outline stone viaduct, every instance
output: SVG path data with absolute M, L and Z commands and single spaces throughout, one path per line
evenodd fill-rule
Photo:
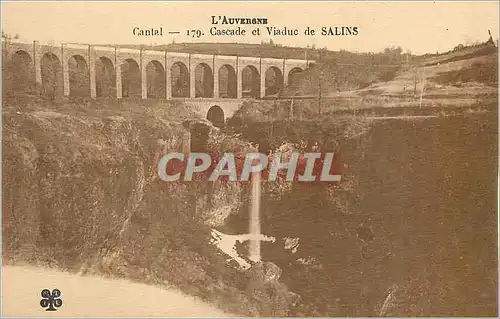
M 296 83 L 298 75 L 315 61 L 289 59 L 197 54 L 138 49 L 129 49 L 110 46 L 85 45 L 64 43 L 60 45 L 41 44 L 37 41 L 26 43 L 11 40 L 3 41 L 4 63 L 12 60 L 17 83 L 34 83 L 46 94 L 70 96 L 84 96 L 92 98 L 110 97 L 119 99 L 133 97 L 145 99 L 151 98 L 162 99 L 180 99 L 199 107 L 202 113 L 210 115 L 210 105 L 218 105 L 226 116 L 230 116 L 237 110 L 242 99 L 252 98 L 257 99 L 277 94 L 286 87 Z

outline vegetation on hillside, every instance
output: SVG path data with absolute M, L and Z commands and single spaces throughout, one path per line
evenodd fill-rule
M 497 87 L 498 85 L 498 61 L 490 59 L 484 63 L 478 62 L 473 63 L 472 66 L 458 70 L 454 70 L 447 72 L 442 73 L 436 76 L 431 79 L 436 82 L 441 84 L 448 85 L 460 86 L 468 82 L 475 82 L 484 83 L 490 86 Z M 496 55 L 492 57 L 496 57 Z
M 78 272 L 121 277 L 157 285 L 174 286 L 189 294 L 198 296 L 224 310 L 237 315 L 266 314 L 277 299 L 264 290 L 258 302 L 245 291 L 249 279 L 226 262 L 226 258 L 211 243 L 211 227 L 224 221 L 224 215 L 236 209 L 241 195 L 241 187 L 235 184 L 229 193 L 226 187 L 213 186 L 210 191 L 212 200 L 207 196 L 208 186 L 201 182 L 169 184 L 159 180 L 157 171 L 158 159 L 166 153 L 182 151 L 185 146 L 186 122 L 195 121 L 198 117 L 182 104 L 152 101 L 128 100 L 123 101 L 103 100 L 92 101 L 77 98 L 53 101 L 29 94 L 11 94 L 4 99 L 3 116 L 3 199 L 3 259 L 6 264 L 31 264 Z M 234 147 L 242 147 L 244 143 L 222 134 L 210 139 L 217 141 L 215 151 L 220 147 L 235 152 Z M 285 300 L 276 308 L 284 316 L 288 310 L 289 303 Z M 215 129 L 211 134 L 219 134 Z

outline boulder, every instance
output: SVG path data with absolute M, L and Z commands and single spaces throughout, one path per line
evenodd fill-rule
M 300 296 L 290 291 L 284 284 L 279 282 L 279 278 L 281 277 L 282 271 L 277 265 L 271 262 L 257 262 L 246 272 L 248 280 L 246 292 L 251 300 L 256 304 L 258 315 L 263 316 L 287 316 L 292 307 L 296 306 L 300 300 Z

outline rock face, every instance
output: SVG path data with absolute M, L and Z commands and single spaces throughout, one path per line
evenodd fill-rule
M 246 291 L 249 297 L 254 300 L 259 305 L 259 309 L 254 309 L 254 314 L 262 316 L 286 316 L 292 307 L 296 306 L 300 299 L 298 295 L 290 291 L 284 284 L 279 282 L 279 278 L 281 277 L 282 271 L 277 265 L 271 262 L 260 262 L 253 265 L 247 272 L 248 281 Z
M 158 178 L 158 160 L 167 152 L 189 152 L 190 132 L 182 122 L 194 116 L 181 105 L 170 104 L 138 105 L 132 101 L 68 101 L 52 102 L 37 97 L 16 95 L 3 103 L 3 195 L 2 252 L 4 264 L 35 264 L 88 274 L 104 274 L 157 284 L 173 284 L 184 292 L 209 299 L 230 312 L 245 316 L 249 315 L 250 302 L 243 288 L 236 284 L 244 280 L 243 274 L 227 266 L 225 258 L 209 243 L 211 238 L 210 227 L 220 225 L 231 212 L 238 210 L 243 186 L 239 184 L 219 183 L 210 188 L 204 183 L 166 183 Z M 219 152 L 245 152 L 247 145 L 236 138 L 212 131 L 207 149 Z
M 201 224 L 218 225 L 238 206 L 240 186 L 215 187 L 213 191 L 212 207 L 206 204 L 205 185 L 166 183 L 158 179 L 157 166 L 159 158 L 169 152 L 182 152 L 189 140 L 185 138 L 190 132 L 181 124 L 183 119 L 193 117 L 188 111 L 177 105 L 152 105 L 147 107 L 130 103 L 104 105 L 100 102 L 89 105 L 71 101 L 54 105 L 47 101 L 29 96 L 16 97 L 4 101 L 3 117 L 4 121 L 3 150 L 4 193 L 3 256 L 12 261 L 30 262 L 43 259 L 43 263 L 53 263 L 68 269 L 80 269 L 85 263 L 107 268 L 125 250 L 134 255 L 133 259 L 142 259 L 143 268 L 157 258 L 164 246 L 197 246 L 209 237 L 208 229 Z M 130 236 L 136 237 L 137 247 L 130 248 Z M 198 234 L 195 240 L 190 240 L 187 235 L 191 232 Z M 195 200 L 202 198 L 205 202 Z
M 258 282 L 267 283 L 278 282 L 280 277 L 281 277 L 282 271 L 277 265 L 271 262 L 258 262 L 251 267 L 248 271 L 247 274 L 251 280 L 260 281 Z

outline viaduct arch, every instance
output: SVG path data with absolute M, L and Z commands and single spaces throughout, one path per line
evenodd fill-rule
M 71 96 L 75 96 L 86 97 L 90 96 L 90 85 L 89 70 L 87 62 L 83 56 L 75 54 L 69 58 L 68 63 L 69 80 L 70 88 L 69 88 Z
M 152 60 L 146 65 L 147 83 L 147 97 L 150 98 L 161 99 L 166 97 L 166 89 L 165 91 L 166 80 L 165 76 L 166 76 L 165 70 L 163 64 L 157 60 Z
M 236 71 L 234 67 L 228 64 L 223 64 L 219 69 L 218 79 L 219 81 L 218 85 L 219 87 L 219 98 L 237 98 L 237 78 Z
M 266 96 L 271 95 L 275 95 L 279 93 L 284 89 L 283 85 L 284 81 L 283 78 L 283 74 L 281 70 L 275 66 L 272 66 L 266 70 L 265 79 L 265 94 Z
M 189 97 L 190 78 L 189 71 L 186 65 L 182 62 L 176 62 L 172 65 L 171 72 L 171 97 Z
M 256 67 L 252 65 L 247 65 L 249 66 L 244 67 L 241 73 L 242 81 L 241 79 L 242 85 L 242 97 L 245 98 L 249 97 L 252 98 L 258 98 L 262 95 L 260 95 L 261 86 L 260 81 L 261 81 L 259 72 Z
M 24 50 L 16 50 L 9 61 L 4 61 L 6 70 L 5 74 L 3 74 L 3 79 L 7 85 L 16 91 L 22 91 L 30 89 L 35 86 L 35 77 L 33 65 L 33 60 L 28 52 Z
M 279 93 L 283 88 L 296 83 L 298 74 L 309 67 L 314 61 L 304 60 L 261 58 L 253 57 L 198 54 L 124 48 L 108 46 L 98 46 L 64 43 L 59 46 L 42 44 L 37 41 L 30 43 L 8 40 L 3 43 L 7 64 L 14 66 L 3 78 L 19 89 L 26 89 L 31 86 L 39 86 L 44 95 L 85 96 L 93 98 L 109 97 L 114 98 L 199 99 L 226 99 L 261 98 Z
M 293 87 L 298 87 L 298 86 L 300 83 L 301 76 L 303 71 L 303 69 L 299 67 L 295 67 L 289 71 L 288 74 L 288 86 Z
M 51 98 L 62 95 L 63 93 L 63 77 L 62 73 L 61 62 L 59 58 L 53 53 L 47 52 L 42 55 L 40 62 L 40 67 L 42 90 L 42 94 Z
M 141 77 L 141 73 L 139 63 L 135 59 L 131 58 L 126 58 L 122 63 L 120 67 L 121 69 L 122 96 L 124 98 L 139 98 L 142 96 Z
M 96 97 L 112 97 L 116 95 L 116 77 L 114 64 L 112 60 L 105 56 L 102 56 L 95 60 L 97 61 L 95 66 L 96 70 Z
M 199 63 L 195 69 L 195 97 L 212 98 L 213 96 L 214 83 L 213 82 L 213 74 L 212 70 L 208 64 L 204 63 Z
M 225 124 L 225 117 L 223 109 L 219 106 L 218 105 L 214 105 L 208 110 L 207 115 L 207 119 L 216 127 L 222 128 Z

